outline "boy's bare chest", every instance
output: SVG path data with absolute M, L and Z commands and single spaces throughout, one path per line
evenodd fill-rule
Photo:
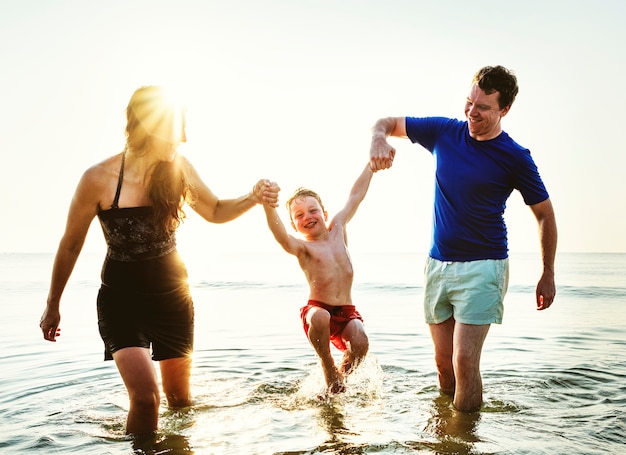
M 307 249 L 308 255 L 308 261 L 312 266 L 320 268 L 331 269 L 338 267 L 345 267 L 350 264 L 350 259 L 345 245 L 342 239 L 326 239 L 328 240 L 310 242 Z

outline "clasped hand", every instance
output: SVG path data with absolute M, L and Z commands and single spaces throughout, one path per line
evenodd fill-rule
M 253 191 L 254 195 L 259 203 L 266 204 L 276 208 L 278 207 L 278 199 L 280 188 L 276 183 L 271 181 L 267 179 L 262 179 L 254 186 Z

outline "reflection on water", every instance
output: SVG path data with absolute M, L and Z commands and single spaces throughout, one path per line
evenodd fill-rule
M 344 434 L 348 432 L 348 430 L 345 425 L 345 417 L 342 408 L 337 403 L 330 401 L 330 402 L 322 404 L 319 408 L 318 422 L 323 426 L 331 437 L 329 442 L 336 442 L 340 434 Z
M 481 420 L 481 412 L 468 413 L 459 411 L 454 408 L 451 397 L 441 394 L 433 399 L 428 411 L 428 418 L 423 432 L 415 435 L 422 436 L 418 441 L 397 441 L 392 444 L 359 443 L 359 432 L 348 427 L 349 411 L 345 408 L 341 399 L 337 398 L 318 403 L 316 419 L 320 427 L 324 429 L 327 434 L 326 440 L 310 451 L 302 452 L 282 452 L 274 455 L 284 455 L 328 453 L 339 455 L 346 455 L 372 453 L 418 453 L 468 455 L 479 453 L 476 446 L 481 440 L 477 433 L 478 426 Z
M 481 412 L 472 412 L 470 413 L 458 411 L 452 404 L 452 397 L 448 395 L 442 394 L 434 399 L 430 412 L 430 416 L 424 431 L 437 439 L 437 442 L 431 443 L 425 443 L 425 445 L 430 447 L 435 453 L 452 453 L 461 455 L 473 453 L 474 443 L 481 441 L 477 434 L 477 426 L 481 418 Z
M 302 332 L 298 312 L 304 288 L 294 280 L 286 280 L 264 256 L 262 264 L 280 283 L 230 282 L 228 276 L 257 277 L 250 264 L 233 260 L 218 288 L 210 281 L 194 287 L 196 306 L 196 346 L 191 386 L 196 404 L 185 410 L 168 410 L 164 401 L 156 436 L 131 439 L 124 434 L 128 397 L 114 364 L 102 362 L 102 348 L 93 311 L 100 260 L 85 278 L 69 287 L 65 296 L 63 336 L 58 343 L 43 343 L 37 324 L 47 289 L 41 274 L 47 275 L 52 258 L 22 257 L 23 266 L 12 258 L 0 259 L 0 291 L 12 298 L 0 298 L 0 309 L 6 320 L 0 335 L 0 454 L 77 453 L 84 455 L 173 454 L 216 455 L 419 454 L 490 454 L 533 455 L 622 453 L 626 442 L 626 359 L 626 328 L 624 316 L 626 256 L 599 255 L 560 260 L 558 302 L 547 312 L 536 312 L 532 298 L 536 273 L 529 269 L 529 279 L 512 276 L 512 285 L 507 298 L 504 324 L 491 328 L 481 363 L 485 402 L 479 413 L 457 413 L 450 399 L 439 393 L 430 337 L 420 312 L 418 259 L 393 256 L 372 261 L 370 281 L 355 284 L 354 297 L 365 320 L 371 347 L 366 361 L 349 380 L 348 392 L 322 401 L 316 398 L 325 384 L 314 352 Z M 513 261 L 516 271 L 523 267 L 523 261 Z M 300 271 L 289 261 L 287 269 Z M 204 280 L 213 274 L 201 272 Z M 379 278 L 387 270 L 390 278 Z
M 319 407 L 318 421 L 321 427 L 327 431 L 329 438 L 314 451 L 319 452 L 327 452 L 332 448 L 332 453 L 341 454 L 358 454 L 362 453 L 358 448 L 345 441 L 345 436 L 350 434 L 349 428 L 346 428 L 344 411 L 339 404 L 330 400 Z M 346 449 L 350 450 L 348 453 Z
M 192 449 L 187 437 L 175 434 L 171 434 L 160 436 L 154 434 L 137 436 L 132 438 L 132 444 L 133 454 L 140 455 L 163 455 L 167 454 L 174 455 L 192 455 L 195 453 Z

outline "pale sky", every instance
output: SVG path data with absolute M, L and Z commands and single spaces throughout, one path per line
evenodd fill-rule
M 517 142 L 530 149 L 550 193 L 559 225 L 559 252 L 626 252 L 624 121 L 626 58 L 626 3 L 614 0 L 574 1 L 529 0 L 522 2 L 478 1 L 360 0 L 178 0 L 174 1 L 0 0 L 0 69 L 2 158 L 0 188 L 5 204 L 0 239 L 0 252 L 54 252 L 62 233 L 71 196 L 83 170 L 123 149 L 124 109 L 134 89 L 145 84 L 168 84 L 183 92 L 188 105 L 188 141 L 183 150 L 218 197 L 228 198 L 245 194 L 260 177 L 279 182 L 283 202 L 297 186 L 309 186 L 320 193 L 331 215 L 344 205 L 350 187 L 368 159 L 371 126 L 379 117 L 439 115 L 460 118 L 472 75 L 482 66 L 502 64 L 516 71 L 521 92 L 502 126 Z M 368 195 L 349 227 L 350 249 L 358 251 L 427 251 L 430 239 L 433 166 L 431 154 L 406 140 L 391 139 L 398 151 L 393 169 L 375 174 Z M 216 250 L 278 251 L 259 206 L 234 222 L 213 226 L 190 214 L 178 237 L 180 247 L 205 256 Z M 511 252 L 538 252 L 537 224 L 517 192 L 512 193 L 506 214 Z M 92 226 L 85 248 L 90 251 L 105 250 L 97 220 Z

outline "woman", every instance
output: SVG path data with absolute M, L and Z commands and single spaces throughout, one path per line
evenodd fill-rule
M 105 360 L 114 360 L 127 389 L 130 403 L 126 429 L 127 434 L 141 434 L 155 431 L 157 427 L 160 394 L 156 372 L 152 360 L 159 361 L 163 390 L 170 407 L 190 406 L 190 375 L 194 328 L 194 311 L 187 281 L 187 271 L 176 250 L 175 231 L 184 217 L 183 206 L 185 202 L 206 220 L 215 223 L 227 222 L 240 216 L 258 203 L 277 204 L 278 193 L 260 180 L 249 194 L 235 199 L 221 200 L 207 187 L 189 161 L 177 153 L 178 144 L 186 141 L 184 110 L 169 98 L 162 87 L 149 86 L 136 89 L 127 108 L 126 145 L 125 150 L 88 169 L 81 178 L 70 206 L 66 227 L 55 258 L 47 304 L 40 323 L 44 339 L 55 342 L 60 333 L 60 299 L 82 247 L 91 222 L 95 216 L 99 218 L 108 247 L 102 271 L 102 281 L 97 300 L 99 330 L 105 345 Z

